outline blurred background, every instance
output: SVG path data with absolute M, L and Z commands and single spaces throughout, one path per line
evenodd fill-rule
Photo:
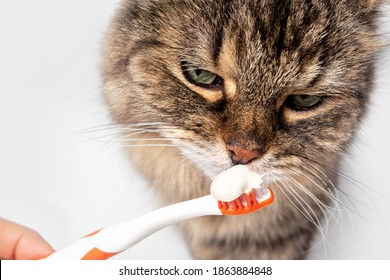
M 125 156 L 102 101 L 98 68 L 101 41 L 109 21 L 119 1 L 115 0 L 52 1 L 46 0 L 0 0 L 0 216 L 33 228 L 38 231 L 57 249 L 95 230 L 130 217 L 134 217 L 159 207 L 153 193 L 146 183 L 131 167 Z M 343 210 L 336 213 L 327 232 L 319 235 L 310 255 L 311 259 L 390 259 L 390 185 L 387 181 L 390 163 L 389 137 L 390 107 L 390 49 L 378 55 L 378 75 L 369 115 L 343 163 L 340 187 L 346 194 L 339 196 L 342 202 L 349 211 Z M 179 232 L 172 226 L 149 237 L 115 258 L 120 259 L 191 259 L 190 255 Z M 381 32 L 386 41 L 390 43 L 390 11 L 388 6 L 381 21 Z

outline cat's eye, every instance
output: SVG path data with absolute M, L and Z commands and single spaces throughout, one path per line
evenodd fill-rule
M 219 87 L 223 85 L 223 79 L 217 75 L 207 70 L 197 68 L 189 66 L 182 65 L 182 68 L 184 75 L 188 81 L 198 86 L 209 88 L 212 87 Z
M 200 84 L 209 85 L 214 83 L 218 76 L 213 73 L 206 70 L 198 69 L 188 69 L 187 72 L 188 77 L 195 82 Z
M 285 101 L 285 105 L 294 110 L 300 111 L 303 110 L 308 110 L 313 108 L 321 104 L 323 100 L 323 97 L 319 96 L 308 95 L 302 94 L 299 94 L 295 95 L 289 95 Z

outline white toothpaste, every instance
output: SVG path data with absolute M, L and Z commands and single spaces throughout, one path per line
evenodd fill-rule
M 210 190 L 211 194 L 216 200 L 228 202 L 237 199 L 240 195 L 244 193 L 248 193 L 254 188 L 262 188 L 262 180 L 263 174 L 258 174 L 250 170 L 244 165 L 236 165 L 222 172 L 216 176 L 211 184 Z

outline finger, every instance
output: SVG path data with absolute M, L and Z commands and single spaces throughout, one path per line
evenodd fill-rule
M 0 259 L 35 259 L 42 258 L 48 255 L 54 251 L 49 244 L 35 231 L 15 223 L 0 218 Z

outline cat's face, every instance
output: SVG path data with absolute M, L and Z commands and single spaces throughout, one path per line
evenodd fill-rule
M 247 163 L 256 171 L 267 172 L 280 177 L 284 174 L 310 171 L 318 164 L 333 164 L 350 141 L 367 107 L 372 75 L 373 55 L 377 48 L 374 26 L 378 1 L 360 0 L 355 1 L 329 0 L 319 1 L 287 0 L 281 1 L 267 0 L 211 1 L 191 0 L 161 1 L 126 1 L 118 13 L 107 37 L 103 67 L 105 95 L 116 121 L 130 126 L 135 124 L 149 132 L 156 132 L 173 143 L 190 160 L 211 177 L 236 163 Z M 145 140 L 145 144 L 150 144 L 152 140 Z

